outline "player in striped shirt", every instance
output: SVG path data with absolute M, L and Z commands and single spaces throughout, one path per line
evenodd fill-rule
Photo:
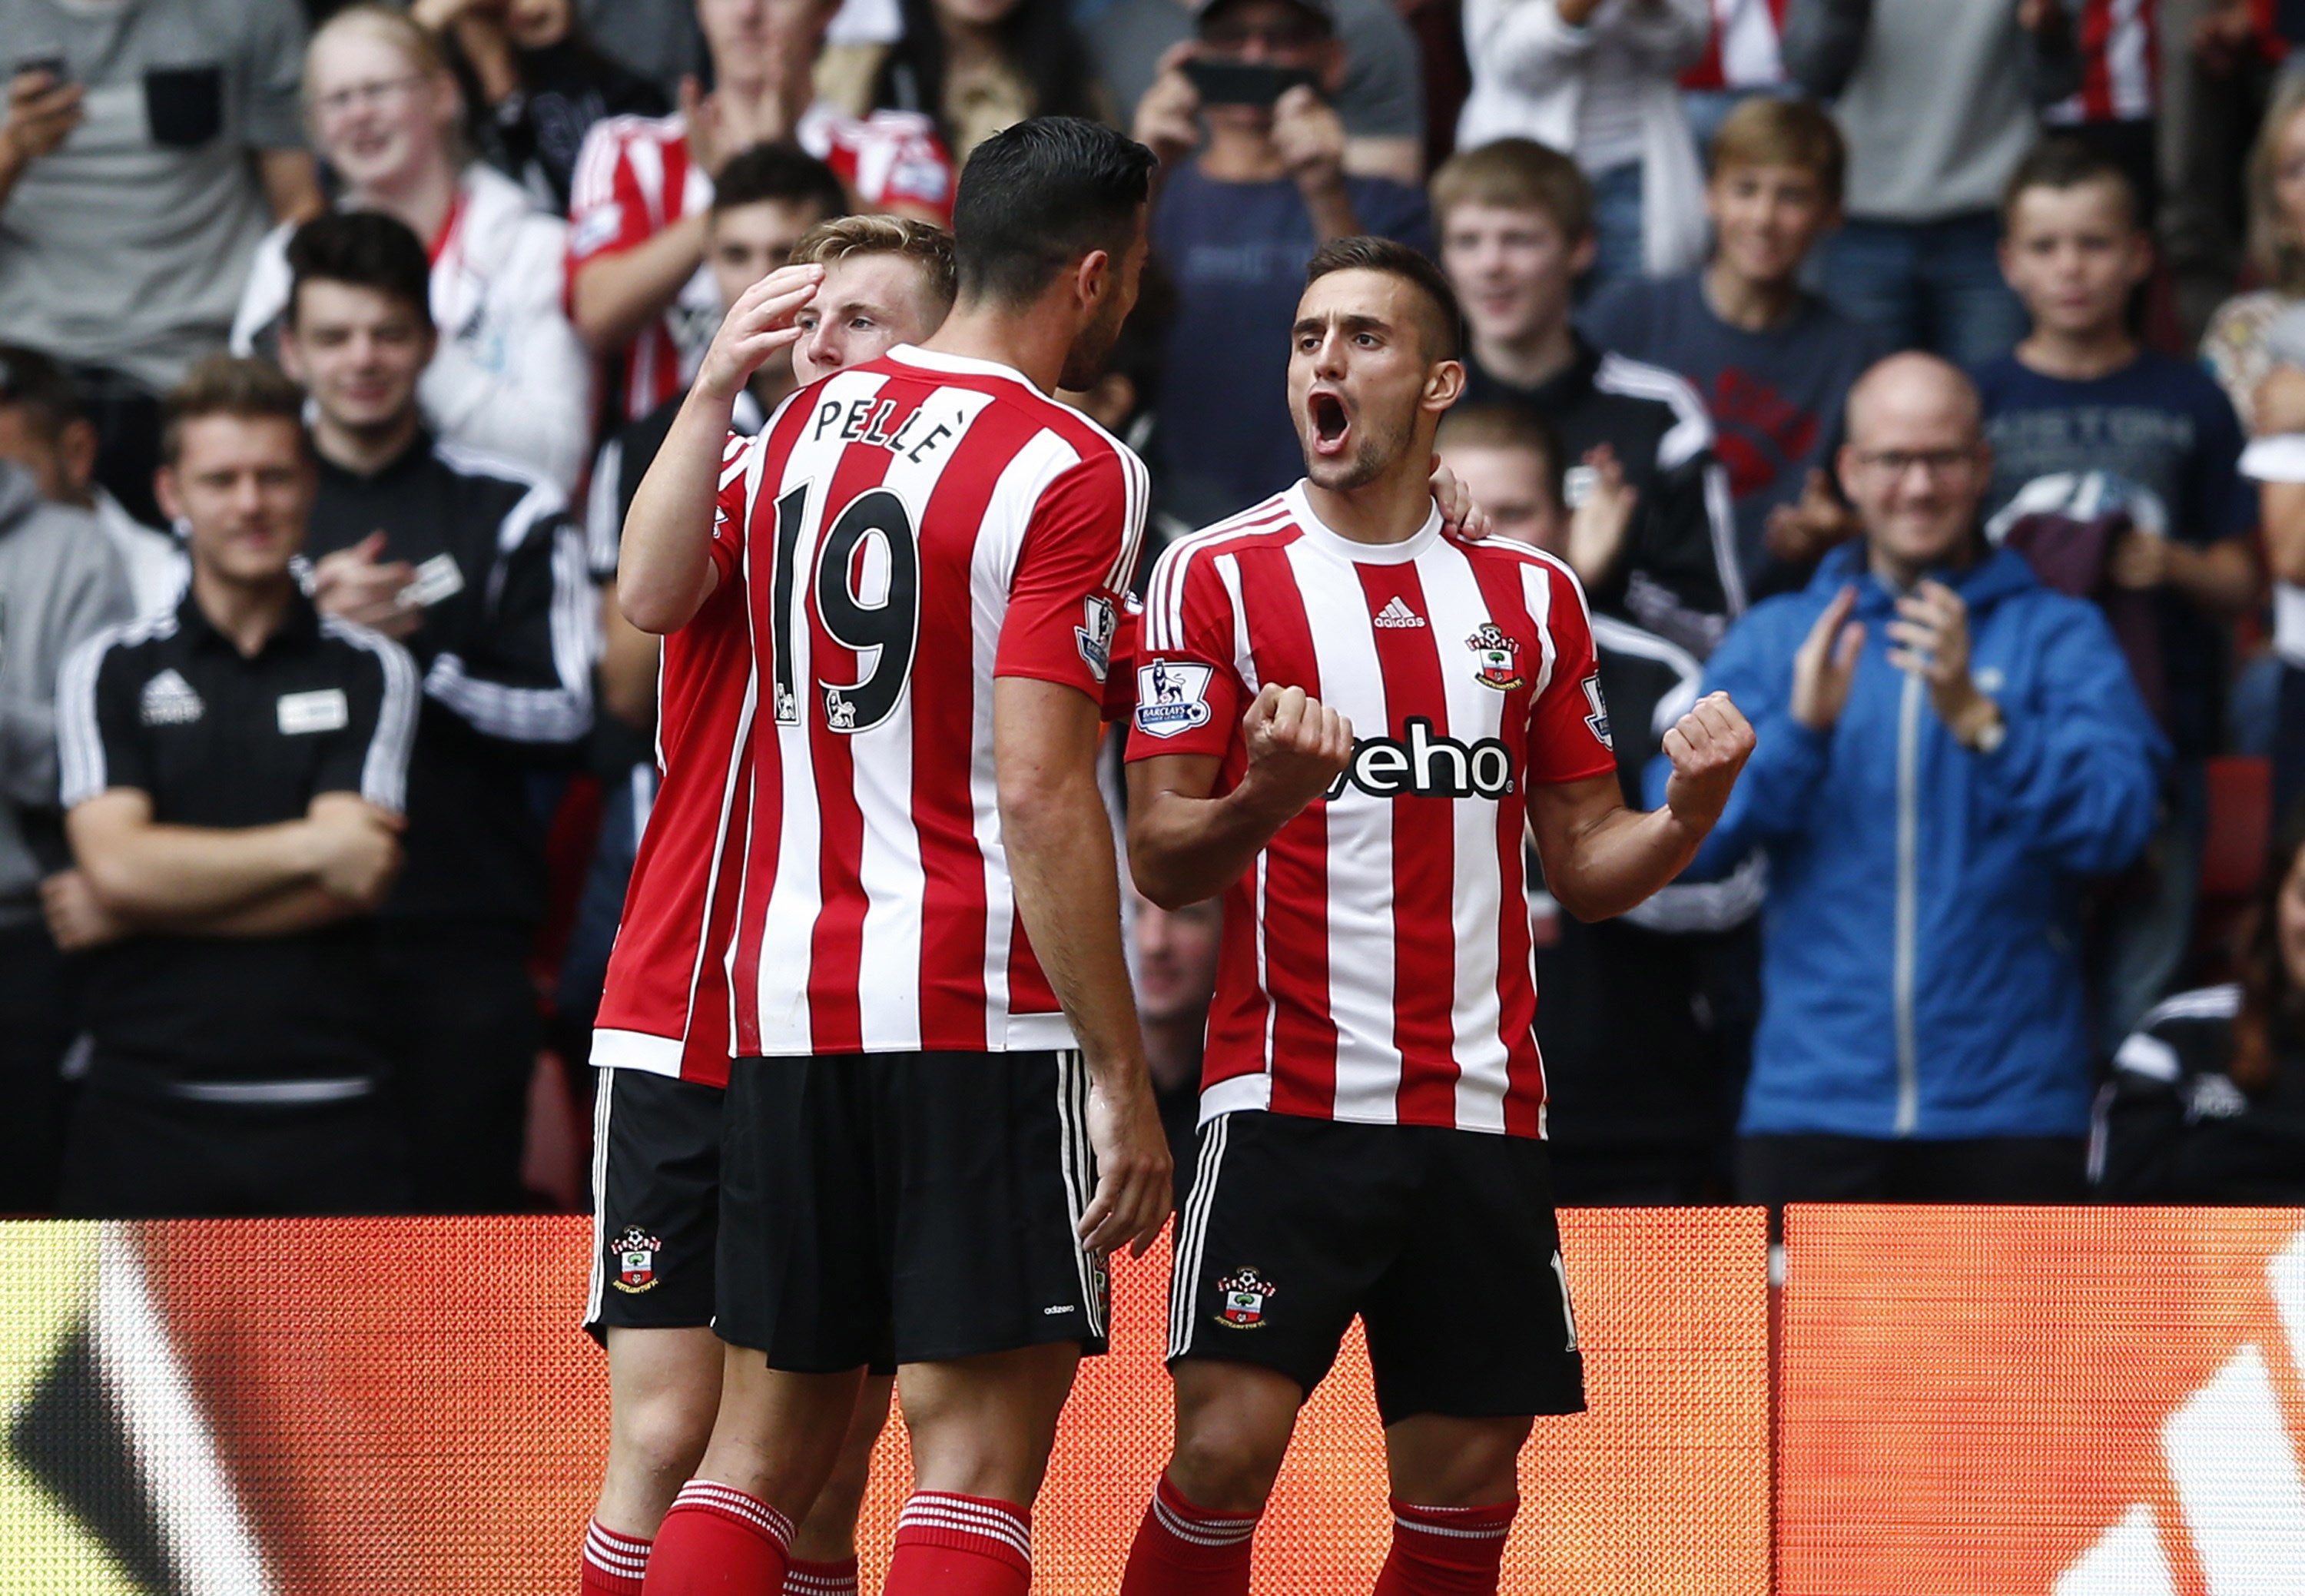
M 594 1258 L 585 1325 L 607 1347 L 613 1404 L 610 1444 L 599 1506 L 584 1540 L 583 1596 L 638 1596 L 659 1521 L 705 1449 L 720 1387 L 724 1348 L 711 1332 L 722 1108 L 729 1067 L 729 1004 L 723 965 L 741 861 L 750 629 L 736 588 L 727 588 L 663 643 L 656 746 L 662 780 L 647 815 L 595 1028 Z M 824 270 L 792 329 L 791 376 L 799 386 L 933 333 L 952 304 L 951 235 L 933 225 L 892 217 L 848 217 L 821 224 L 796 241 L 795 262 Z M 796 1533 L 783 1596 L 855 1596 L 854 1522 L 888 1407 L 891 1370 L 878 1368 L 865 1385 L 840 1463 Z M 787 287 L 813 277 L 795 270 L 779 279 Z M 731 433 L 727 448 L 740 453 L 747 436 Z
M 1453 294 L 1425 257 L 1380 239 L 1332 241 L 1314 257 L 1296 324 L 1289 383 L 1308 477 L 1273 499 L 1170 546 L 1149 583 L 1131 749 L 1128 849 L 1139 890 L 1166 908 L 1225 894 L 1225 933 L 1205 1054 L 1197 1172 L 1177 1236 L 1169 1353 L 1177 1399 L 1176 1448 L 1134 1545 L 1123 1596 L 1247 1591 L 1251 1536 L 1304 1400 L 1325 1375 L 1353 1317 L 1365 1320 L 1393 1483 L 1396 1532 L 1379 1593 L 1493 1592 L 1517 1497 L 1517 1455 L 1535 1415 L 1582 1409 L 1582 1372 L 1550 1197 L 1521 838 L 1532 832 L 1554 895 L 1581 918 L 1622 913 L 1677 875 L 1716 819 L 1753 742 L 1749 726 L 1722 695 L 1702 701 L 1664 737 L 1675 772 L 1664 810 L 1627 811 L 1618 785 L 1583 594 L 1566 565 L 1522 543 L 1445 536 L 1424 482 L 1439 419 L 1463 389 Z
M 1170 1163 L 1152 1096 L 1119 939 L 1118 868 L 1094 768 L 1102 695 L 1145 511 L 1144 468 L 1120 443 L 1049 395 L 1092 383 L 1137 294 L 1152 155 L 1111 131 L 1076 118 L 1022 122 L 976 148 L 956 199 L 957 304 L 936 337 L 802 388 L 754 440 L 723 456 L 733 397 L 795 307 L 773 277 L 739 299 L 631 507 L 618 580 L 620 606 L 645 631 L 676 630 L 722 590 L 744 607 L 751 639 L 746 833 L 729 971 L 736 1036 L 723 1155 L 716 1329 L 733 1347 L 711 1446 L 664 1523 L 648 1567 L 651 1592 L 771 1589 L 849 1421 L 866 1364 L 895 1361 L 916 1472 L 884 1587 L 893 1596 L 1021 1596 L 1030 1580 L 1029 1511 L 1080 1353 L 1103 1349 L 1109 1250 L 1149 1242 L 1167 1216 Z

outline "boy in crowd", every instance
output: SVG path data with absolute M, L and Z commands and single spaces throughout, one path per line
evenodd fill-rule
M 1535 1028 L 1544 1063 L 1549 1144 L 1557 1199 L 1566 1205 L 1698 1203 L 1713 1199 L 1723 1174 L 1734 1078 L 1741 1074 L 1752 999 L 1732 977 L 1752 952 L 1751 921 L 1759 909 L 1766 878 L 1756 857 L 1720 883 L 1673 883 L 1620 917 L 1588 923 L 1555 911 L 1555 931 L 1535 952 L 1541 992 Z M 1542 420 L 1511 406 L 1452 409 L 1435 438 L 1442 463 L 1489 515 L 1497 533 L 1573 562 L 1579 545 L 1621 541 L 1632 505 L 1629 491 L 1594 494 L 1573 517 L 1561 500 L 1561 448 Z M 1696 701 L 1703 667 L 1688 652 L 1624 621 L 1596 614 L 1590 624 L 1603 702 L 1608 705 L 1618 778 L 1628 807 L 1641 809 L 1646 769 L 1662 755 L 1663 736 Z
M 2176 974 L 2189 938 L 2205 816 L 2203 762 L 2216 744 L 2224 649 L 2220 626 L 2257 602 L 2259 575 L 2248 541 L 2255 508 L 2236 471 L 2242 440 L 2230 402 L 2198 365 L 2140 347 L 2126 324 L 2125 303 L 2152 262 L 2128 178 L 2110 160 L 2068 139 L 2049 139 L 2025 158 L 2011 180 L 2004 206 L 2003 272 L 2032 317 L 2031 331 L 2013 350 L 1975 371 L 1994 465 L 1986 513 L 1999 522 L 2047 514 L 2081 524 L 2126 516 L 2106 544 L 2097 579 L 2082 590 L 2125 595 L 2108 609 L 2143 612 L 2128 651 L 2147 703 L 2157 711 L 2178 754 L 2173 806 L 2154 850 L 2156 880 L 2147 897 L 2124 900 L 2102 954 L 2103 1040 L 2124 1037 Z
M 527 1088 L 541 1035 L 529 957 L 547 906 L 544 836 L 531 803 L 530 775 L 565 763 L 590 730 L 597 599 L 584 569 L 583 541 L 557 488 L 510 466 L 438 441 L 426 430 L 416 391 L 435 349 L 426 248 L 406 226 L 377 211 L 331 212 L 301 227 L 287 247 L 293 281 L 279 347 L 285 368 L 310 394 L 318 479 L 311 511 L 311 598 L 321 610 L 404 640 L 424 678 L 410 770 L 408 866 L 383 912 L 377 941 L 400 1064 L 396 1085 L 411 1140 L 418 1203 L 428 1210 L 481 1212 L 519 1208 Z
M 1814 246 L 1840 223 L 1845 147 L 1831 116 L 1810 101 L 1765 98 L 1748 98 L 1725 118 L 1713 144 L 1705 201 L 1716 243 L 1711 260 L 1697 271 L 1664 279 L 1630 278 L 1611 286 L 1581 317 L 1583 329 L 1599 347 L 1676 372 L 1691 382 L 1708 406 L 1716 431 L 1714 450 L 1728 473 L 1736 520 L 1738 559 L 1749 591 L 1759 591 L 1773 562 L 1803 570 L 1857 528 L 1826 474 L 1850 387 L 1887 348 L 1876 330 L 1850 319 L 1800 286 L 1799 274 Z
M 670 117 L 617 116 L 593 124 L 580 150 L 573 179 L 569 270 L 571 319 L 597 352 L 623 354 L 624 381 L 610 413 L 619 420 L 638 419 L 683 392 L 721 320 L 722 300 L 705 262 L 707 214 L 717 183 L 736 153 L 763 142 L 797 145 L 838 171 L 855 208 L 896 211 L 941 220 L 951 201 L 951 162 L 926 117 L 904 111 L 877 111 L 861 121 L 816 99 L 810 72 L 838 6 L 829 0 L 696 0 L 696 17 L 710 54 L 714 91 Z
M 1577 332 L 1570 320 L 1572 287 L 1595 256 L 1592 189 L 1572 158 L 1528 140 L 1507 139 L 1455 156 L 1436 173 L 1430 190 L 1443 266 L 1460 302 L 1472 337 L 1465 361 L 1467 405 L 1518 405 L 1544 417 L 1560 436 L 1568 458 L 1582 463 L 1569 473 L 1568 499 L 1573 510 L 1614 465 L 1638 497 L 1632 526 L 1618 558 L 1576 570 L 1597 610 L 1620 615 L 1703 657 L 1745 603 L 1731 512 L 1729 480 L 1713 454 L 1714 426 L 1690 384 L 1664 369 L 1595 349 Z

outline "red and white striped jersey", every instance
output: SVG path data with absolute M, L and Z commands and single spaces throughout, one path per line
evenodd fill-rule
M 1544 1075 L 1533 1029 L 1536 1001 L 1522 852 L 1527 787 L 1615 774 L 1584 594 L 1565 565 L 1521 543 L 1445 537 L 1437 513 L 1407 542 L 1378 547 L 1348 541 L 1319 522 L 1302 485 L 1172 546 L 1156 564 L 1148 590 L 1130 759 L 1195 753 L 1221 757 L 1217 791 L 1229 790 L 1246 767 L 1239 720 L 1263 683 L 1300 687 L 1351 719 L 1357 735 L 1352 764 L 1328 794 L 1284 827 L 1226 894 L 1223 936 L 1204 1060 L 1201 1117 L 1255 1108 L 1317 1118 L 1543 1135 Z
M 735 923 L 750 772 L 751 635 L 742 593 L 732 585 L 722 585 L 688 624 L 663 638 L 659 679 L 657 761 L 662 777 L 642 832 L 593 1031 L 591 1062 L 598 1067 L 634 1068 L 725 1087 L 729 1068 L 730 1011 L 725 957 Z M 724 458 L 735 462 L 750 439 L 732 434 Z
M 579 269 L 589 260 L 635 248 L 668 227 L 710 209 L 713 183 L 690 158 L 684 116 L 656 118 L 625 115 L 603 119 L 586 133 L 572 177 L 568 275 L 572 286 Z M 803 116 L 795 132 L 803 148 L 830 166 L 863 208 L 903 204 L 948 217 L 953 190 L 952 163 L 926 117 L 891 110 L 860 119 L 820 104 Z M 691 380 L 725 312 L 710 269 L 701 264 L 664 312 L 640 333 L 628 349 L 621 401 L 625 419 L 642 417 L 682 391 Z
M 2158 101 L 2159 53 L 2157 39 L 2157 0 L 2078 0 L 2068 4 L 2083 70 L 2081 90 L 2043 112 L 2044 122 L 2063 125 L 2092 122 L 2143 120 L 2156 115 Z
M 1023 676 L 1073 687 L 1100 701 L 1146 512 L 1144 467 L 1127 448 L 1004 365 L 902 346 L 798 392 L 724 467 L 713 551 L 724 584 L 742 585 L 753 636 L 750 802 L 736 933 L 729 959 L 737 1055 L 1050 1049 L 1075 1044 L 1018 920 L 1001 836 L 991 754 L 993 679 Z
M 1713 24 L 1704 56 L 1683 73 L 1680 81 L 1682 89 L 1705 90 L 1779 87 L 1789 81 L 1782 54 L 1782 37 L 1788 0 L 1711 0 Z

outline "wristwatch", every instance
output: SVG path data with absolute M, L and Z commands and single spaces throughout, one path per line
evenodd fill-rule
M 1997 752 L 2006 739 L 2008 729 L 2005 719 L 1997 703 L 1988 697 L 1986 701 L 1991 711 L 1990 718 L 1970 736 L 1962 739 L 1975 753 L 1988 756 Z

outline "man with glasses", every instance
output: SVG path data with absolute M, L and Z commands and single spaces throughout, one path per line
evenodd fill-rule
M 1708 663 L 1705 689 L 1728 691 L 1753 721 L 1756 750 L 1690 875 L 1717 875 L 1756 849 L 1769 861 L 1762 1013 L 1739 1130 L 1739 1195 L 1745 1201 L 2080 1201 L 2093 1070 L 2079 937 L 2084 882 L 2134 859 L 2153 826 L 2159 774 L 2169 755 L 2097 606 L 2045 588 L 2018 553 L 1988 546 L 1978 522 L 1993 472 L 1974 387 L 1935 356 L 1907 353 L 1875 364 L 1852 389 L 1837 470 L 1864 531 L 1828 556 L 1807 590 L 1766 600 L 1735 626 Z
M 1319 246 L 1340 237 L 1372 234 L 1433 250 L 1426 202 L 1413 185 L 1347 173 L 1347 128 L 1331 102 L 1344 81 L 1346 57 L 1336 34 L 1332 0 L 1209 0 L 1199 7 L 1196 37 L 1172 48 L 1137 109 L 1134 135 L 1161 160 L 1152 230 L 1154 256 L 1177 286 L 1177 307 L 1167 337 L 1152 459 L 1166 508 L 1194 525 L 1210 524 L 1283 489 L 1302 474 L 1300 447 L 1284 400 L 1291 326 L 1306 263 Z

